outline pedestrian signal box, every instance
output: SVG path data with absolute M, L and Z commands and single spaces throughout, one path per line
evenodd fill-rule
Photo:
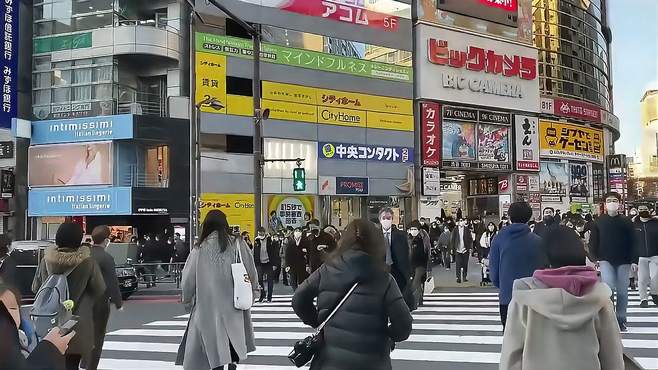
M 293 190 L 297 192 L 306 191 L 306 187 L 305 170 L 304 168 L 297 168 L 293 169 Z

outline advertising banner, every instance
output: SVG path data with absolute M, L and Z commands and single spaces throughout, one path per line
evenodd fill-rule
M 539 171 L 540 150 L 539 145 L 539 122 L 537 117 L 515 115 L 515 135 L 516 169 L 520 171 Z
M 422 172 L 422 195 L 427 196 L 437 196 L 441 195 L 440 176 L 440 172 L 438 168 L 432 167 L 423 167 Z
M 518 19 L 518 7 L 517 0 L 442 0 L 437 3 L 437 8 L 443 10 L 465 15 L 511 26 L 516 28 Z
M 272 195 L 267 197 L 267 203 L 269 230 L 281 230 L 290 226 L 294 228 L 305 226 L 307 222 L 314 218 L 315 212 L 315 196 L 287 195 Z
M 608 168 L 608 186 L 610 190 L 618 193 L 622 196 L 622 200 L 625 201 L 628 196 L 628 183 L 627 160 L 626 156 L 622 154 L 617 155 L 611 155 L 607 156 Z
M 340 143 L 318 142 L 318 154 L 320 159 L 355 160 L 367 160 L 394 163 L 413 163 L 414 159 L 413 155 L 414 151 L 413 148 L 401 147 L 380 146 Z
M 587 199 L 586 198 L 590 196 L 590 185 L 589 187 L 590 179 L 588 167 L 586 164 L 582 164 L 570 163 L 570 195 L 573 202 L 579 202 L 586 203 Z
M 495 162 L 510 162 L 509 139 L 509 127 L 502 126 L 480 124 L 478 127 L 478 161 Z
M 0 14 L 2 21 L 4 34 L 3 53 L 0 64 L 0 70 L 2 74 L 2 109 L 0 112 L 0 128 L 11 129 L 11 119 L 16 117 L 18 108 L 17 93 L 19 73 L 18 67 L 19 53 L 19 1 L 16 0 L 12 1 L 6 0 L 2 7 Z
M 567 163 L 549 162 L 541 162 L 540 179 L 540 192 L 542 196 L 542 201 L 553 202 L 561 202 L 562 197 L 567 196 L 567 189 L 569 182 L 569 175 L 567 171 Z
M 439 26 L 435 27 L 421 24 L 416 27 L 416 33 L 419 49 L 416 55 L 417 77 L 416 94 L 418 98 L 484 106 L 491 106 L 522 111 L 539 112 L 540 106 L 539 81 L 537 66 L 537 51 L 534 47 L 521 45 L 451 30 Z
M 369 195 L 369 178 L 365 177 L 345 177 L 323 176 L 319 176 L 319 195 Z
M 114 112 L 114 103 L 111 99 L 107 101 L 79 102 L 58 104 L 53 104 L 46 106 L 35 106 L 33 109 L 33 115 L 36 120 L 44 120 L 67 119 L 112 115 Z
M 113 185 L 113 179 L 112 173 L 113 159 L 112 144 L 108 142 L 67 144 L 30 146 L 28 153 L 28 185 L 32 187 L 55 186 L 96 185 Z
M 593 129 L 585 127 L 581 125 L 569 124 L 559 122 L 540 120 L 540 152 L 541 156 L 545 157 L 603 162 L 604 158 L 604 150 L 603 131 L 598 129 Z
M 102 141 L 126 139 L 133 138 L 134 128 L 132 115 L 117 115 L 113 116 L 107 116 L 61 120 L 36 121 L 32 122 L 32 137 L 31 141 L 32 145 L 79 142 Z
M 263 62 L 286 65 L 295 67 L 306 68 L 329 72 L 346 74 L 369 78 L 381 79 L 409 83 L 413 83 L 413 68 L 409 67 L 370 61 L 301 49 L 292 48 L 263 42 L 261 46 L 261 57 Z M 252 40 L 242 38 L 196 32 L 196 50 L 204 52 L 235 57 L 250 59 L 253 52 Z
M 443 139 L 443 160 L 460 160 L 473 161 L 476 159 L 475 142 L 475 124 L 463 122 L 447 121 L 444 120 L 442 133 Z
M 236 232 L 248 231 L 252 239 L 255 235 L 254 194 L 230 194 L 208 193 L 202 193 L 199 206 L 200 216 L 200 222 L 203 222 L 207 214 L 212 210 L 219 210 L 225 213 L 229 224 Z
M 196 63 L 195 70 L 195 81 L 196 85 L 195 100 L 195 105 L 209 98 L 216 98 L 224 107 L 218 110 L 206 105 L 201 105 L 201 111 L 213 113 L 226 113 L 227 100 L 226 97 L 226 56 L 222 55 L 214 54 L 203 52 L 195 52 L 195 59 Z
M 422 151 L 422 166 L 439 166 L 441 163 L 441 148 L 442 134 L 440 126 L 441 112 L 441 107 L 438 103 L 424 102 L 421 105 L 421 129 Z
M 413 131 L 413 103 L 411 99 L 405 99 L 334 90 L 274 82 L 264 81 L 262 90 L 263 102 L 263 107 L 271 109 L 270 118 L 276 119 L 356 127 L 361 127 L 407 131 Z
M 3 141 L 1 142 L 0 143 L 0 159 L 10 159 L 14 158 L 15 153 L 14 148 L 14 142 L 12 141 Z
M 31 217 L 50 216 L 81 216 L 104 215 L 131 215 L 132 209 L 131 188 L 127 187 L 63 187 L 61 188 L 52 188 L 30 189 L 28 196 L 28 214 Z
M 601 123 L 604 121 L 602 117 L 604 112 L 601 108 L 593 104 L 575 100 L 561 98 L 543 97 L 541 99 L 541 112 L 562 117 L 573 118 L 596 123 Z
M 0 198 L 4 199 L 13 197 L 15 190 L 15 176 L 12 170 L 2 170 L 0 173 Z

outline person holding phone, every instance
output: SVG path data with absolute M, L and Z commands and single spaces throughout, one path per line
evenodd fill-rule
M 20 294 L 0 279 L 0 339 L 0 370 L 47 369 L 59 370 L 64 368 L 65 359 L 64 355 L 71 340 L 75 335 L 75 330 L 65 334 L 61 332 L 60 328 L 54 328 L 30 351 L 26 346 L 27 340 L 26 333 L 21 328 L 22 321 L 20 315 Z

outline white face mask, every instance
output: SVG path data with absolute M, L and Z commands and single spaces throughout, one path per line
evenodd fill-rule
M 618 202 L 609 202 L 607 203 L 606 204 L 606 208 L 608 212 L 610 212 L 614 213 L 618 212 L 620 206 Z
M 493 227 L 495 226 L 489 226 L 488 229 L 490 232 L 493 232 L 495 228 Z
M 302 235 L 302 232 L 300 231 L 295 231 L 293 234 L 295 239 L 300 239 Z
M 381 225 L 384 230 L 388 230 L 391 229 L 392 225 L 392 220 L 390 219 L 381 219 L 380 222 Z
M 411 236 L 415 237 L 419 234 L 419 230 L 415 229 L 414 229 L 410 230 L 410 232 Z

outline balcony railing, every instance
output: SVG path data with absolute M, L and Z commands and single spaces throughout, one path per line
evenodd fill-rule
M 129 173 L 124 174 L 120 180 L 120 186 L 138 187 L 155 188 L 169 188 L 169 179 L 167 178 L 152 174 L 147 174 L 143 172 L 139 172 L 137 166 L 130 166 L 130 170 Z
M 138 91 L 128 87 L 119 86 L 119 97 L 117 107 L 117 114 L 124 114 L 150 115 L 164 117 L 166 116 L 166 99 L 159 94 L 156 94 Z

